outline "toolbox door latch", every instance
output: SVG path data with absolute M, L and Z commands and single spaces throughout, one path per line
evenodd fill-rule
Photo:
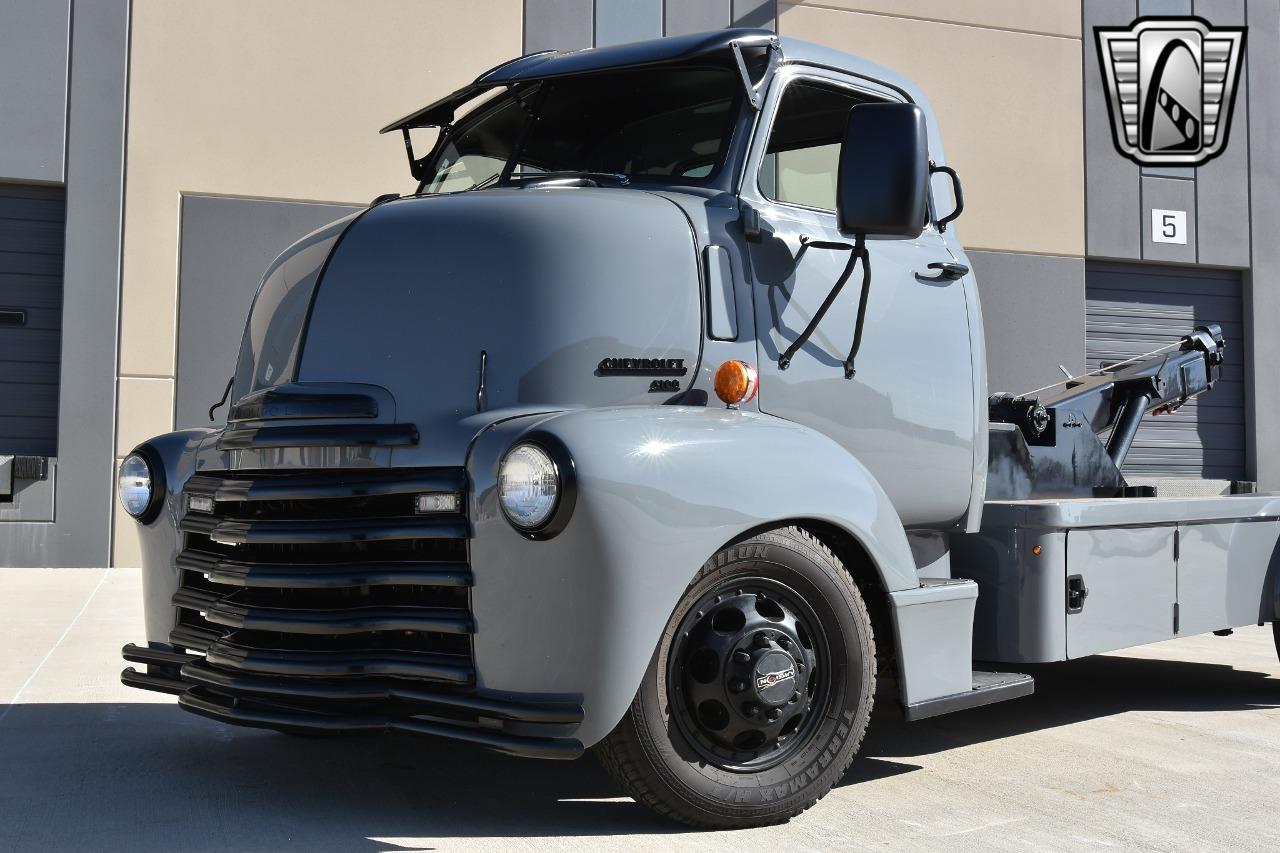
M 1089 593 L 1082 575 L 1072 575 L 1067 578 L 1067 614 L 1074 614 L 1082 612 L 1085 601 Z

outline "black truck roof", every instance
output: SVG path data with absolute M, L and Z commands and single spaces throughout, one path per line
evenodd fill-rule
M 735 28 L 569 52 L 544 51 L 516 58 L 486 71 L 466 86 L 387 125 L 380 132 L 444 125 L 451 122 L 458 107 L 485 91 L 516 82 L 689 60 L 721 53 L 731 63 L 735 43 L 740 48 L 757 48 L 773 43 L 779 45 L 782 62 L 830 67 L 885 83 L 896 89 L 908 100 L 928 108 L 927 101 L 918 87 L 897 73 L 847 53 L 810 42 L 779 36 L 766 29 Z

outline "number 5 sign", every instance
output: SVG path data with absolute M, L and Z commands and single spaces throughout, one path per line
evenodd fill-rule
M 1154 243 L 1160 243 L 1187 244 L 1187 236 L 1186 211 L 1174 210 L 1151 209 L 1151 238 Z

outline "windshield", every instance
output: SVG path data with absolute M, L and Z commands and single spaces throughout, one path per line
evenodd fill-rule
M 429 193 L 457 192 L 497 182 L 510 163 L 510 174 L 525 175 L 549 172 L 610 173 L 682 183 L 700 183 L 718 170 L 733 126 L 734 108 L 742 86 L 739 78 L 727 68 L 681 66 L 620 71 L 538 81 L 520 85 L 514 94 L 507 92 L 489 101 L 459 122 L 445 142 L 421 191 Z

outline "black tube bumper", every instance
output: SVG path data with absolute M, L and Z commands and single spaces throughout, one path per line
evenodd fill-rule
M 583 745 L 572 736 L 584 717 L 580 701 L 530 700 L 481 695 L 473 691 L 423 688 L 411 678 L 351 678 L 279 677 L 241 672 L 211 665 L 210 658 L 169 647 L 126 645 L 122 651 L 125 661 L 147 665 L 146 673 L 128 666 L 120 678 L 128 686 L 176 695 L 180 708 L 231 724 L 287 731 L 323 733 L 394 731 L 454 739 L 516 756 L 556 759 L 577 759 L 584 751 Z M 222 661 L 234 665 L 231 655 Z M 335 660 L 334 666 L 351 664 Z

